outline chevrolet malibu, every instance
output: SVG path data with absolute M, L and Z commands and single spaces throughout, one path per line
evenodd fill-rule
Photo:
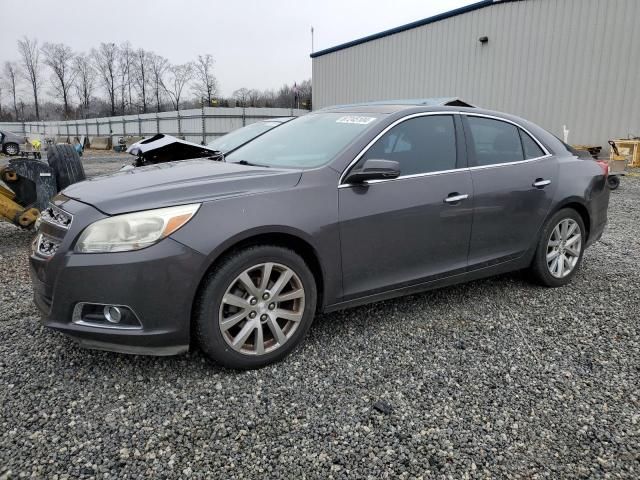
M 196 342 L 209 358 L 226 367 L 245 369 L 260 367 L 281 359 L 301 342 L 317 314 L 526 268 L 536 282 L 551 288 L 567 285 L 577 274 L 585 249 L 600 237 L 607 220 L 608 195 L 606 165 L 582 158 L 555 137 L 528 121 L 506 114 L 464 107 L 432 107 L 400 101 L 329 108 L 292 120 L 232 152 L 223 162 L 206 159 L 162 163 L 73 184 L 56 197 L 43 215 L 30 259 L 36 304 L 43 312 L 43 324 L 71 336 L 83 346 L 120 352 L 161 355 L 179 354 Z

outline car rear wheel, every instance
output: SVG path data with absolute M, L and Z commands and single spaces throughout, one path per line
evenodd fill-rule
M 538 283 L 550 287 L 558 287 L 568 284 L 575 275 L 581 263 L 584 251 L 585 231 L 584 223 L 580 215 L 574 209 L 566 208 L 557 212 L 546 222 L 541 234 L 531 269 L 534 278 Z
M 18 154 L 19 152 L 19 145 L 15 143 L 8 143 L 3 146 L 3 150 L 5 154 L 13 156 Z
M 246 369 L 259 368 L 282 359 L 301 342 L 312 322 L 315 312 L 317 294 L 315 280 L 310 270 L 302 258 L 290 249 L 274 246 L 256 246 L 234 253 L 223 260 L 208 276 L 197 303 L 195 315 L 195 332 L 198 343 L 206 355 L 215 362 L 229 368 Z

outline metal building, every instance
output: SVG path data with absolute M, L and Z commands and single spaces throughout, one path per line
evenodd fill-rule
M 537 123 L 562 138 L 565 125 L 570 143 L 606 145 L 607 139 L 640 136 L 640 34 L 636 28 L 640 23 L 640 0 L 485 0 L 468 6 L 327 49 L 313 53 L 313 104 L 316 109 L 331 105 L 389 99 L 431 97 L 459 97 L 474 105 L 516 114 Z

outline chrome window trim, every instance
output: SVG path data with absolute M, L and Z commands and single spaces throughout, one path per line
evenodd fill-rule
M 400 176 L 393 179 L 383 179 L 367 181 L 363 184 L 370 184 L 381 183 L 405 179 L 406 178 L 416 178 L 451 173 L 461 171 L 468 171 L 481 170 L 528 163 L 549 158 L 554 155 L 526 128 L 514 121 L 493 115 L 473 112 L 449 111 L 445 112 L 424 112 L 408 115 L 397 120 L 388 126 L 371 140 L 349 164 L 342 173 L 339 180 L 338 188 L 344 188 L 353 186 L 353 184 L 347 183 L 343 183 L 344 178 L 349 171 L 378 140 L 391 129 L 397 125 L 407 120 L 418 117 L 436 115 L 460 115 L 487 118 L 511 124 L 521 129 L 532 138 L 545 154 L 542 156 L 518 161 L 477 166 L 473 166 L 447 170 Z
M 339 179 L 338 188 L 344 188 L 353 186 L 353 184 L 342 182 L 349 171 L 380 138 L 395 126 L 410 119 L 426 116 L 441 115 L 453 116 L 460 113 L 456 111 L 440 111 L 438 112 L 423 112 L 411 114 L 398 119 L 384 129 L 370 141 L 350 163 L 344 170 Z M 363 182 L 366 184 L 370 184 L 394 181 L 406 178 L 414 178 L 439 174 L 443 174 L 467 169 L 465 167 L 463 168 L 430 172 L 400 176 L 393 179 L 384 179 L 374 180 Z
M 543 156 L 525 160 L 511 162 L 499 163 L 487 165 L 474 166 L 468 168 L 472 171 L 481 170 L 497 168 L 522 164 L 543 160 L 552 157 L 551 153 Z
M 419 178 L 461 172 L 468 172 L 470 169 L 467 167 L 463 167 L 461 168 L 453 169 L 415 174 L 406 175 L 397 177 L 396 178 L 386 179 L 368 180 L 359 185 L 369 185 L 373 184 L 382 183 L 392 182 L 400 180 Z M 345 188 L 355 186 L 355 184 L 346 183 L 338 185 L 338 189 Z

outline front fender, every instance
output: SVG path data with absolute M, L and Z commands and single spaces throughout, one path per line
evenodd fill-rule
M 334 302 L 342 295 L 341 260 L 338 221 L 337 189 L 325 181 L 308 181 L 288 189 L 223 199 L 205 203 L 191 221 L 171 236 L 176 240 L 201 253 L 206 256 L 206 265 L 203 265 L 201 275 L 204 276 L 214 262 L 228 250 L 252 237 L 267 234 L 286 234 L 302 241 L 312 249 L 318 261 L 323 278 L 325 302 Z

